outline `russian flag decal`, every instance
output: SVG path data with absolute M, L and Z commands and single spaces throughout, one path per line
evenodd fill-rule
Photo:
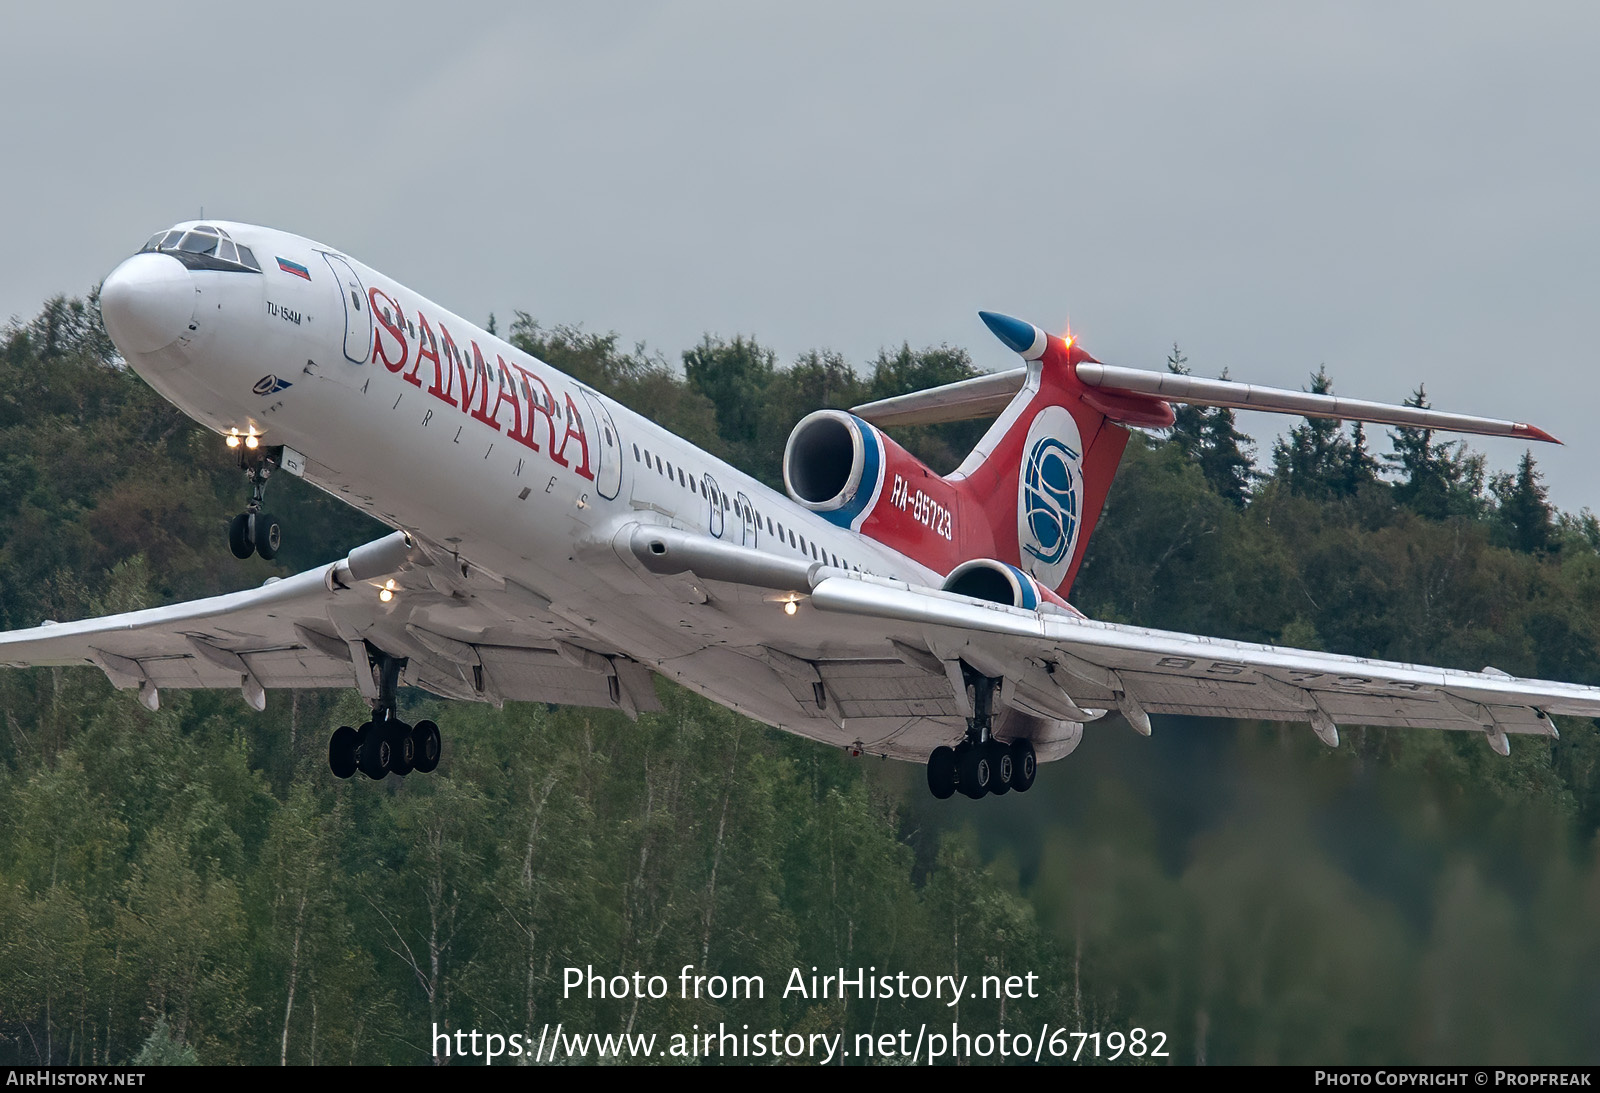
M 277 262 L 281 271 L 294 275 L 308 281 L 311 279 L 307 267 L 296 262 L 277 256 Z

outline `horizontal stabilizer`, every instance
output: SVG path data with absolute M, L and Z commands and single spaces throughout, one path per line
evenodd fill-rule
M 852 408 L 851 413 L 879 427 L 913 426 L 994 417 L 1000 414 L 1026 382 L 1027 370 L 1023 368 L 983 375 L 925 390 L 876 401 Z
M 1091 387 L 1153 396 L 1169 402 L 1253 410 L 1399 426 L 1560 443 L 1555 437 L 1533 425 L 1408 406 L 1388 404 L 1196 377 L 1168 372 L 1155 372 L 1086 362 L 1077 366 L 1078 379 Z
M 1531 424 L 1468 415 L 1177 374 L 1120 367 L 1085 361 L 1076 365 L 1077 378 L 1086 385 L 1109 392 L 1122 392 L 1152 397 L 1171 403 L 1233 408 L 1464 433 L 1560 443 L 1555 437 Z M 850 412 L 879 427 L 925 425 L 998 416 L 1027 381 L 1026 368 L 995 373 L 856 406 Z

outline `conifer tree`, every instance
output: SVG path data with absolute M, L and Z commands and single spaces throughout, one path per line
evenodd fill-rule
M 1204 442 L 1206 415 L 1204 408 L 1182 403 L 1173 405 L 1175 421 L 1168 434 L 1169 443 L 1174 444 L 1191 459 L 1199 459 Z M 1180 351 L 1178 344 L 1174 342 L 1171 353 L 1166 361 L 1168 372 L 1178 375 L 1190 375 L 1187 358 Z
M 1286 483 L 1291 492 L 1299 496 L 1322 499 L 1346 495 L 1345 485 L 1351 458 L 1352 443 L 1343 435 L 1343 421 L 1324 418 L 1307 418 L 1276 443 L 1273 450 L 1274 476 Z M 1311 376 L 1310 393 L 1322 395 L 1332 394 L 1333 386 L 1324 366 L 1319 366 L 1318 372 Z
M 1348 496 L 1357 493 L 1362 486 L 1379 482 L 1379 462 L 1370 452 L 1367 447 L 1363 423 L 1355 422 L 1352 432 L 1349 451 L 1345 463 L 1341 492 Z
M 1469 451 L 1464 441 L 1434 442 L 1432 430 L 1400 427 L 1391 434 L 1394 452 L 1385 460 L 1401 474 L 1394 487 L 1395 500 L 1421 515 L 1434 519 L 1477 515 L 1482 509 L 1480 498 L 1483 482 L 1483 462 L 1481 457 Z M 1421 408 L 1429 407 L 1423 386 L 1404 401 L 1406 405 Z
M 1524 553 L 1536 553 L 1550 548 L 1554 524 L 1553 513 L 1547 497 L 1547 492 L 1530 452 L 1525 451 L 1514 474 L 1497 475 L 1490 486 L 1497 502 L 1494 516 L 1498 537 L 1511 548 Z
M 1199 463 L 1206 480 L 1217 493 L 1240 508 L 1248 501 L 1251 483 L 1257 476 L 1253 462 L 1253 443 L 1250 437 L 1238 430 L 1233 410 L 1226 407 L 1215 407 L 1205 410 L 1199 452 Z M 1229 377 L 1225 369 L 1220 378 L 1226 381 Z

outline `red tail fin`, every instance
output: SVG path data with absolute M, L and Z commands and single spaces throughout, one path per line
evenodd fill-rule
M 1069 337 L 1050 336 L 1030 324 L 1004 316 L 981 313 L 991 330 L 1028 362 L 1025 384 L 961 466 L 948 478 L 963 494 L 964 505 L 983 511 L 993 535 L 998 559 L 1018 566 L 1046 587 L 1065 597 L 1077 573 L 1128 438 L 1127 425 L 1167 427 L 1174 421 L 1170 407 L 1159 399 L 1098 389 L 1084 384 L 1076 374 L 1077 364 L 1095 361 Z

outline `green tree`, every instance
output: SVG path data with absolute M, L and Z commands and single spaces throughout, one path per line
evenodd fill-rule
M 1212 407 L 1205 412 L 1201 429 L 1198 460 L 1202 473 L 1214 491 L 1237 507 L 1241 507 L 1248 501 L 1252 484 L 1257 476 L 1254 466 L 1251 438 L 1238 430 L 1233 409 L 1225 407 Z M 1227 380 L 1228 376 L 1225 369 L 1220 379 Z
M 1208 423 L 1205 408 L 1186 403 L 1181 402 L 1173 404 L 1174 424 L 1168 432 L 1168 442 L 1174 445 L 1188 457 L 1198 461 L 1205 446 L 1205 431 Z M 1171 352 L 1165 362 L 1169 373 L 1186 376 L 1190 374 L 1187 357 L 1181 353 L 1178 344 L 1174 342 Z
M 198 1065 L 197 1054 L 193 1046 L 175 1039 L 165 1017 L 161 1016 L 157 1020 L 151 1032 L 129 1064 L 134 1067 L 173 1066 L 189 1066 Z
M 1548 501 L 1547 492 L 1530 452 L 1525 451 L 1514 474 L 1497 475 L 1491 482 L 1491 490 L 1496 500 L 1494 519 L 1499 539 L 1519 552 L 1532 553 L 1550 549 L 1555 529 L 1554 514 Z
M 761 429 L 763 407 L 767 390 L 776 372 L 775 352 L 740 334 L 730 342 L 706 335 L 699 346 L 683 352 L 684 372 L 690 387 L 708 399 L 715 410 L 717 431 L 733 462 L 741 466 L 761 461 L 763 453 L 769 463 L 772 438 L 764 438 Z
M 1274 474 L 1296 496 L 1325 500 L 1345 495 L 1352 458 L 1352 443 L 1344 436 L 1342 421 L 1325 418 L 1306 418 L 1275 444 L 1273 452 Z M 1320 395 L 1332 394 L 1333 384 L 1322 365 L 1311 378 L 1309 392 Z
M 1395 500 L 1418 514 L 1431 519 L 1443 519 L 1453 516 L 1476 516 L 1482 512 L 1483 458 L 1470 452 L 1463 441 L 1434 442 L 1432 430 L 1401 427 L 1391 433 L 1393 453 L 1385 458 L 1399 476 L 1394 486 Z M 1424 387 L 1420 385 L 1404 403 L 1409 406 L 1428 408 Z

